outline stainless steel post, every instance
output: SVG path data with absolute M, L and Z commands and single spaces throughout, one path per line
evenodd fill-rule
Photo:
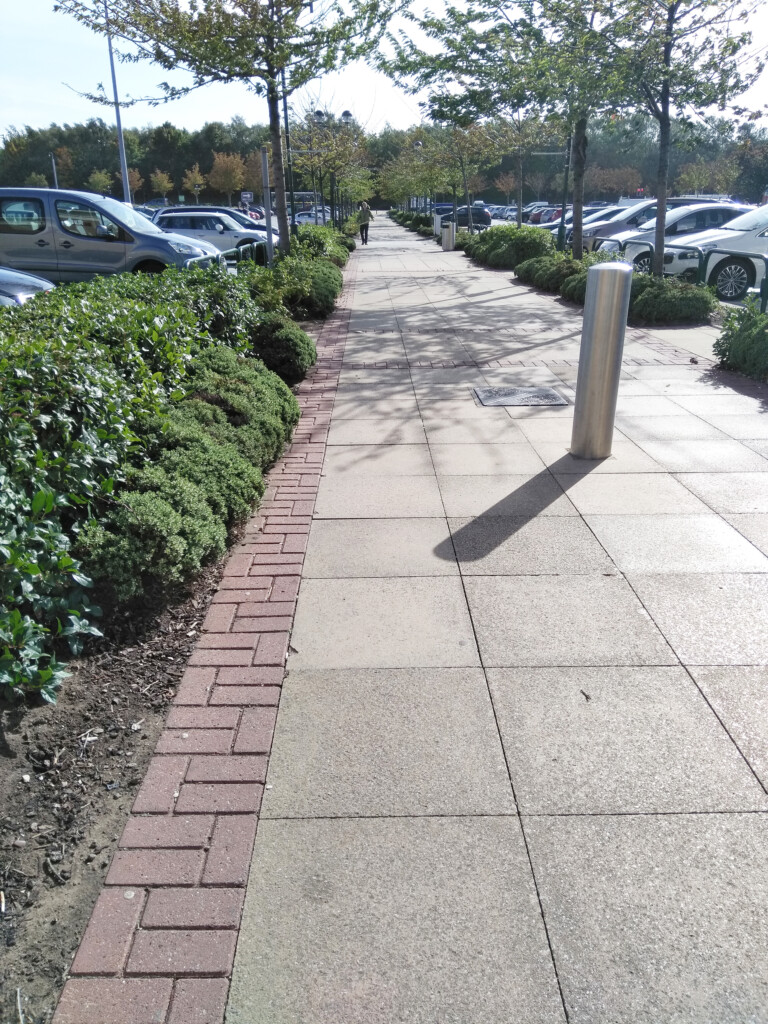
M 433 214 L 433 234 L 437 237 L 441 237 L 441 228 L 442 214 Z
M 626 324 L 629 307 L 633 267 L 629 264 L 617 262 L 594 265 L 588 272 L 571 444 L 571 454 L 578 458 L 597 459 L 610 457 Z
M 441 239 L 443 251 L 453 251 L 455 247 L 455 225 L 451 223 L 441 228 Z
M 263 194 L 265 211 L 267 252 L 268 264 L 271 267 L 273 263 L 273 244 L 272 231 L 271 200 L 269 170 L 268 149 L 265 144 L 261 149 L 262 172 L 263 184 Z

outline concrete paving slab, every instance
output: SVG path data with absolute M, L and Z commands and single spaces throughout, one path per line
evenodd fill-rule
M 666 441 L 644 441 L 641 446 L 647 454 L 666 470 L 673 473 L 754 472 L 768 472 L 768 461 L 738 441 L 732 440 L 668 440 Z
M 686 416 L 687 410 L 669 398 L 661 396 L 618 396 L 616 411 L 617 417 L 647 417 Z
M 433 577 L 429 578 L 306 580 L 302 582 L 292 637 L 292 645 L 296 652 L 289 659 L 289 668 L 398 667 L 460 667 L 480 664 L 460 579 Z
M 523 419 L 515 421 L 522 433 L 535 447 L 537 443 L 545 443 L 562 445 L 568 448 L 570 444 L 573 426 L 571 418 L 545 418 L 543 419 Z M 614 430 L 613 443 L 626 440 L 623 434 L 618 430 Z
M 483 444 L 430 444 L 430 449 L 436 473 L 440 476 L 466 476 L 511 475 L 535 473 L 544 470 L 544 464 L 528 442 L 512 444 L 487 443 Z
M 648 441 L 715 439 L 727 440 L 727 435 L 710 424 L 693 415 L 653 416 L 637 416 L 617 415 L 616 426 L 633 441 L 638 444 Z
M 321 478 L 315 508 L 315 515 L 321 518 L 368 518 L 439 517 L 443 515 L 443 506 L 435 476 L 378 476 L 365 478 L 362 484 L 360 478 L 346 474 Z
M 462 574 L 478 576 L 499 575 L 584 574 L 614 571 L 614 564 L 580 517 L 543 516 L 534 518 L 483 516 L 478 518 L 450 518 L 449 522 L 454 546 Z
M 398 445 L 374 444 L 376 445 L 363 445 L 335 446 L 327 450 L 322 470 L 324 476 L 366 477 L 397 476 L 431 476 L 434 472 L 429 448 L 426 444 Z
M 675 398 L 675 402 L 682 407 L 706 420 L 712 416 L 750 414 L 766 414 L 768 410 L 765 399 L 762 394 L 749 395 L 730 393 L 710 393 L 705 395 L 689 396 L 683 396 Z
M 419 419 L 418 407 L 415 398 L 412 394 L 410 397 L 390 398 L 373 398 L 367 399 L 342 396 L 337 396 L 334 403 L 333 416 L 335 420 L 344 419 L 371 419 L 378 418 Z
M 574 516 L 578 514 L 558 483 L 548 472 L 520 475 L 468 476 L 441 476 L 438 481 L 446 514 L 453 517 L 472 516 Z
M 728 514 L 723 517 L 743 536 L 748 540 L 759 550 L 768 555 L 768 513 L 754 513 L 752 514 Z
M 764 574 L 713 573 L 709 574 L 652 575 L 632 574 L 628 580 L 684 665 L 768 665 L 768 635 L 765 630 L 765 622 L 768 615 L 768 579 Z
M 734 513 L 768 513 L 768 477 L 761 473 L 727 472 L 727 464 L 719 468 L 721 472 L 705 473 L 687 473 L 678 475 L 677 479 L 716 512 L 723 514 Z
M 452 422 L 441 419 L 429 419 L 424 422 L 428 439 L 431 445 L 454 444 L 527 444 L 527 440 L 520 428 L 510 417 L 503 416 L 487 420 L 474 418 L 465 422 Z
M 401 444 L 406 445 L 426 443 L 427 439 L 422 425 L 418 419 L 408 419 L 401 421 L 380 419 L 344 419 L 331 423 L 327 442 L 329 446 L 344 445 L 384 445 Z
M 392 518 L 379 520 L 363 519 L 317 519 L 313 522 L 303 569 L 304 578 L 385 577 L 407 577 L 457 575 L 459 570 L 452 552 L 450 532 L 444 519 L 413 518 L 401 519 Z M 440 547 L 440 556 L 434 550 Z
M 484 665 L 491 667 L 522 666 L 636 665 L 663 665 L 676 663 L 677 659 L 627 583 L 617 576 L 521 576 L 517 577 L 469 577 L 465 579 L 465 589 Z
M 768 810 L 768 797 L 726 732 L 686 672 L 678 667 L 618 668 L 494 669 L 487 671 L 495 709 L 521 814 L 606 814 Z
M 231 990 L 227 1024 L 421 1024 L 566 1024 L 519 825 L 515 818 L 467 819 L 424 818 L 402 820 L 264 821 L 260 824 Z
M 732 527 L 714 513 L 699 515 L 591 515 L 586 517 L 587 524 L 621 571 L 651 573 L 768 572 L 768 559 Z
M 669 475 L 656 473 L 642 474 L 606 474 L 593 473 L 584 476 L 562 475 L 557 478 L 565 489 L 569 499 L 581 514 L 630 515 L 699 514 L 710 512 L 709 507 L 696 497 L 682 484 Z
M 693 667 L 690 672 L 717 715 L 763 785 L 768 788 L 768 668 L 730 666 L 726 668 L 716 667 Z
M 767 1024 L 768 1010 L 768 819 L 765 815 L 729 814 L 551 818 L 526 820 L 526 835 L 571 1024 L 637 1024 L 656 1021 L 670 1024 Z
M 710 416 L 709 421 L 711 425 L 732 438 L 742 440 L 748 440 L 757 439 L 768 440 L 768 417 L 763 413 L 753 414 Z
M 262 807 L 262 818 L 515 814 L 516 808 L 485 678 L 481 669 L 419 669 L 292 671 L 284 686 L 270 760 L 269 785 Z
M 570 454 L 570 443 L 531 442 L 540 456 L 555 475 L 613 474 L 624 473 L 641 474 L 665 471 L 651 456 L 629 440 L 613 442 L 611 455 L 607 458 L 599 460 L 577 458 Z

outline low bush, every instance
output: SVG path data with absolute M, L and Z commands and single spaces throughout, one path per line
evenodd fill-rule
M 310 233 L 288 257 L 278 259 L 273 270 L 243 262 L 236 277 L 217 266 L 153 275 L 121 275 L 62 287 L 36 297 L 23 306 L 0 310 L 0 690 L 17 693 L 35 691 L 52 701 L 65 674 L 63 651 L 79 652 L 100 613 L 92 597 L 94 579 L 101 598 L 120 601 L 139 595 L 145 587 L 175 584 L 224 551 L 228 527 L 248 513 L 263 492 L 262 472 L 278 457 L 298 418 L 298 406 L 286 383 L 298 382 L 316 358 L 313 340 L 288 317 L 288 303 L 305 316 L 330 313 L 343 282 L 337 265 L 349 255 L 336 234 Z
M 298 248 L 310 257 L 327 259 L 339 267 L 345 266 L 348 260 L 350 251 L 345 243 L 343 234 L 329 226 L 301 225 L 298 230 L 298 240 L 294 240 L 291 248 L 294 253 Z
M 717 307 L 718 303 L 713 291 L 706 287 L 666 278 L 659 279 L 643 276 L 650 282 L 633 298 L 630 308 L 630 315 L 635 319 L 650 323 L 707 323 L 712 313 Z
M 534 258 L 551 254 L 554 250 L 554 240 L 549 232 L 525 225 L 519 228 L 512 224 L 490 228 L 480 234 L 471 236 L 464 246 L 464 251 L 476 262 L 492 267 L 508 269 L 514 269 L 518 264 Z
M 744 306 L 730 312 L 726 315 L 721 333 L 714 345 L 714 352 L 723 368 L 738 371 L 754 379 L 761 381 L 768 380 L 768 314 L 760 312 L 757 300 L 749 297 Z

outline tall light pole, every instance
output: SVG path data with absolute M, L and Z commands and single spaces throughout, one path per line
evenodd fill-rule
M 55 157 L 54 153 L 51 151 L 49 154 L 51 160 L 53 176 L 54 188 L 57 189 L 59 188 L 58 182 L 57 169 Z
M 344 110 L 338 119 L 327 113 L 321 110 L 316 110 L 314 113 L 315 122 L 319 125 L 327 124 L 334 135 L 334 126 L 337 122 L 346 127 L 350 125 L 354 119 L 350 110 Z M 334 169 L 330 174 L 331 196 L 331 222 L 334 227 L 336 226 L 336 199 L 335 195 L 336 187 L 336 175 Z
M 126 204 L 131 204 L 131 194 L 120 112 L 120 107 L 117 89 L 116 79 L 107 0 L 104 0 L 105 23 L 108 46 L 116 119 L 117 136 L 122 179 L 124 200 Z

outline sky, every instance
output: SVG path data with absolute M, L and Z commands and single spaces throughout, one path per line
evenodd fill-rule
M 71 16 L 53 12 L 53 0 L 0 0 L 0 30 L 3 40 L 0 68 L 0 138 L 13 126 L 41 128 L 53 123 L 77 123 L 96 116 L 114 124 L 114 109 L 94 103 L 77 93 L 94 92 L 102 82 L 111 97 L 107 41 L 78 24 Z M 347 108 L 368 132 L 378 132 L 386 125 L 404 129 L 422 120 L 417 97 L 407 95 L 384 76 L 360 62 L 315 82 L 294 97 L 293 104 L 298 111 L 319 107 L 337 115 Z M 125 128 L 170 123 L 194 131 L 209 121 L 227 121 L 239 114 L 248 124 L 267 123 L 266 102 L 239 84 L 206 86 L 185 98 L 155 107 L 142 104 L 121 109 Z M 150 63 L 128 64 L 117 62 L 118 88 L 121 98 L 157 94 L 157 83 L 166 79 L 178 85 L 188 80 L 180 74 L 175 79 Z M 768 47 L 768 0 L 753 20 L 754 50 Z M 741 101 L 747 107 L 760 107 L 768 101 L 768 71 Z M 413 8 L 422 10 L 427 5 L 417 0 Z

